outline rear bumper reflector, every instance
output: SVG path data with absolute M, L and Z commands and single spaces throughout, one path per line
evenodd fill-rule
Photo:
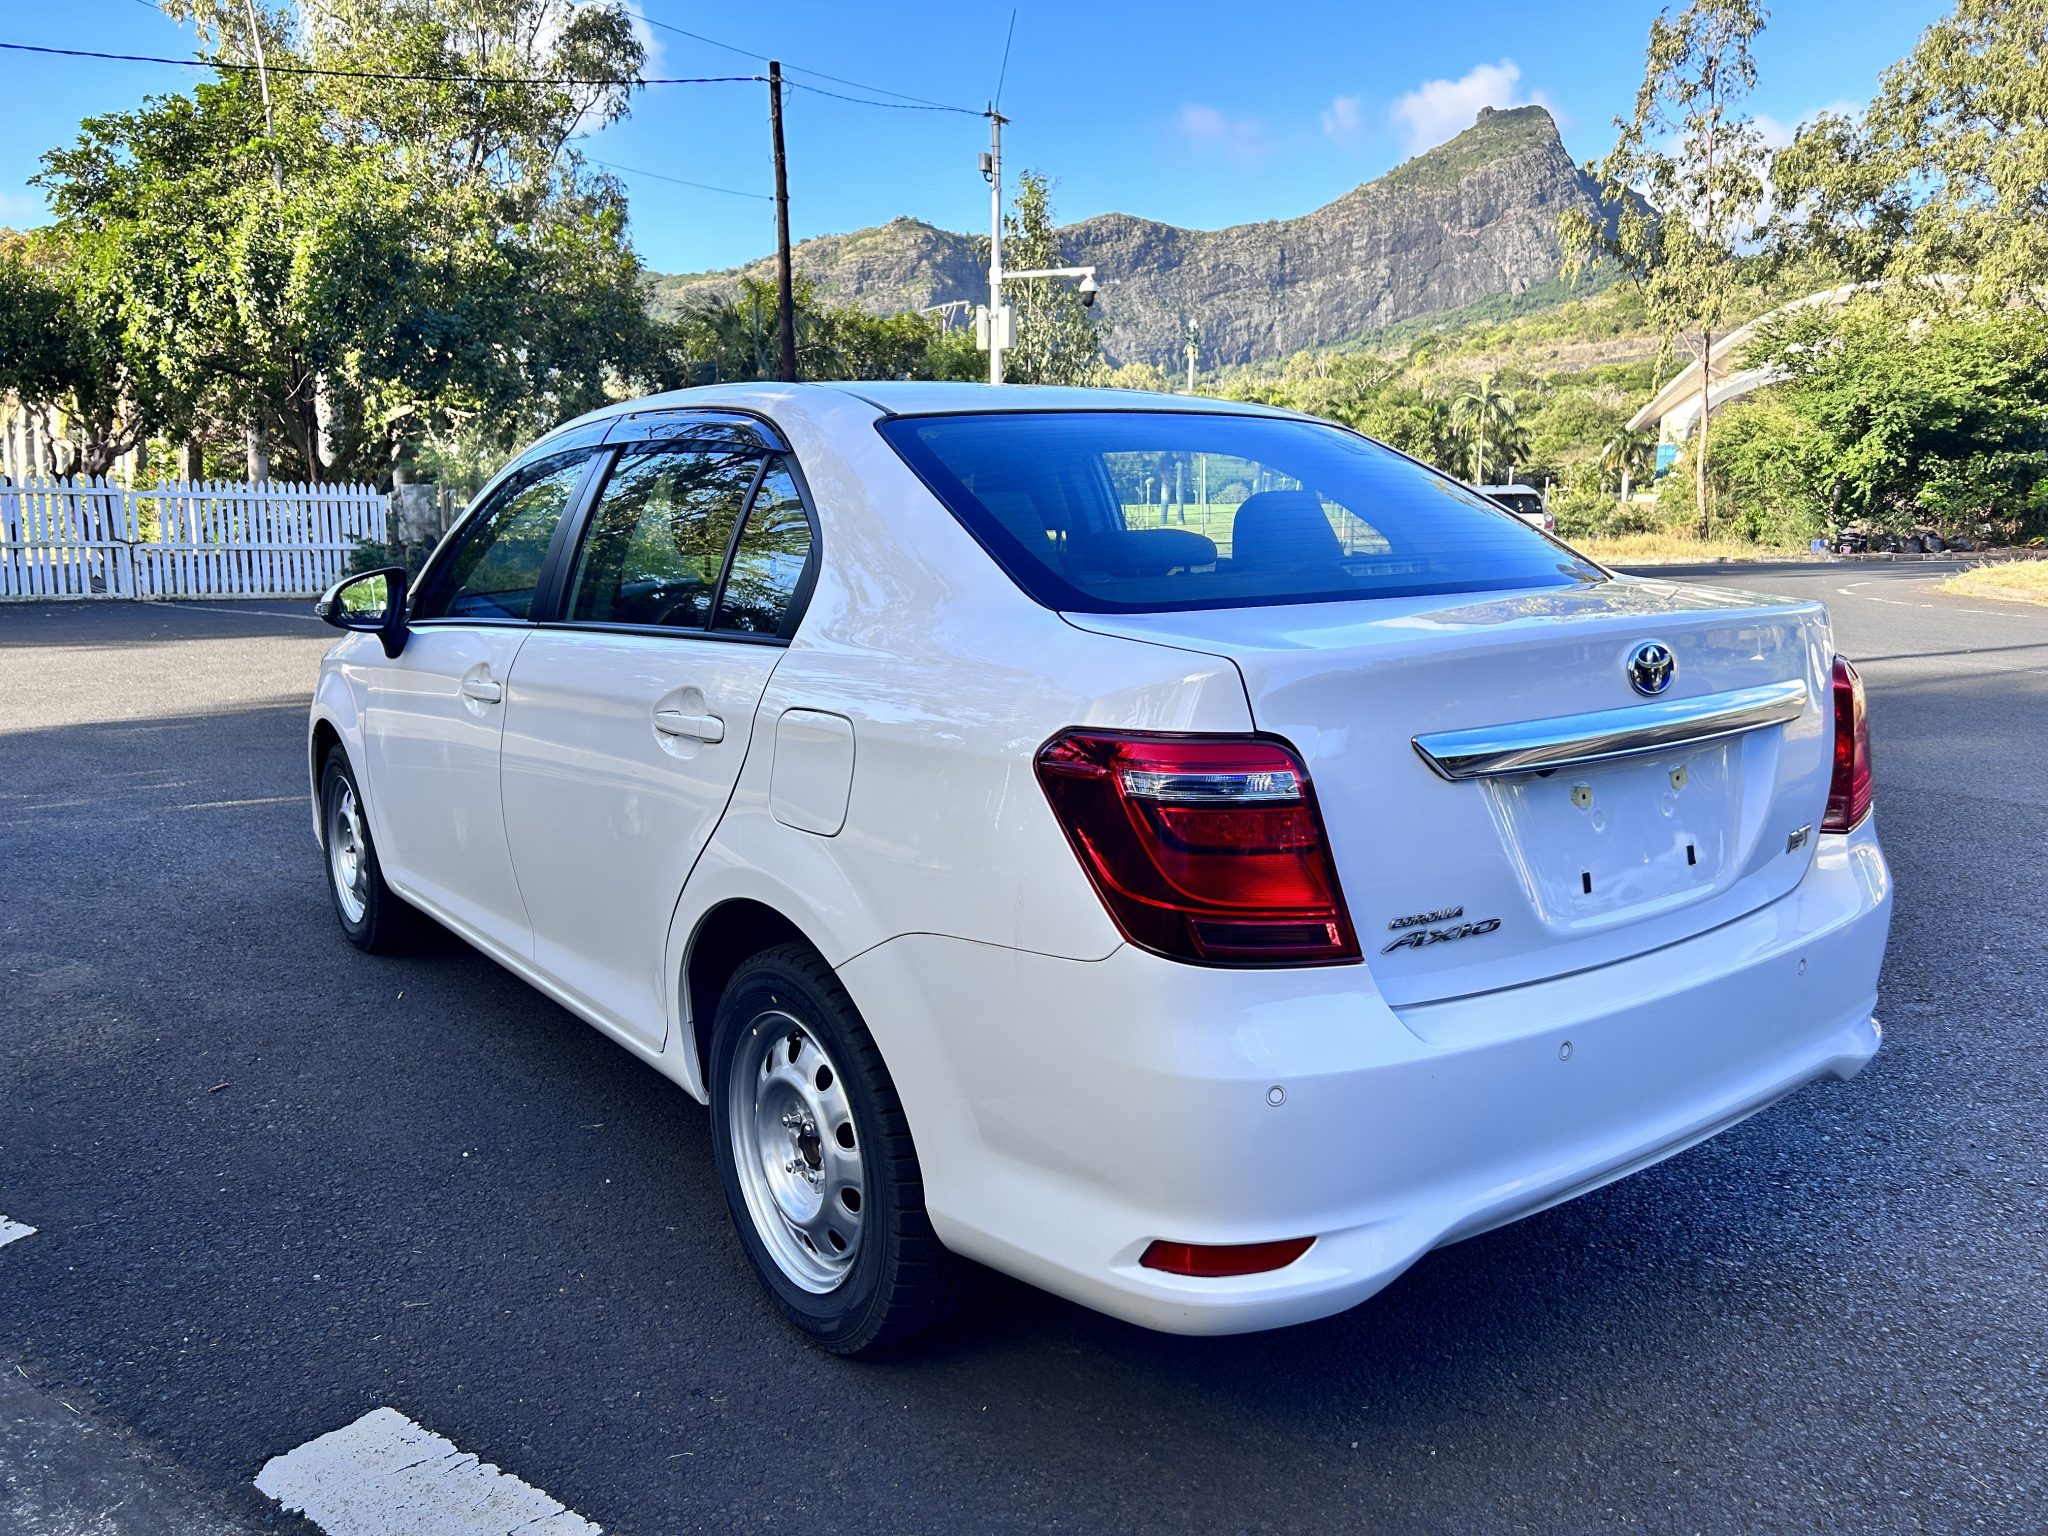
M 1299 1259 L 1313 1245 L 1314 1237 L 1236 1245 L 1204 1245 L 1156 1240 L 1149 1244 L 1140 1260 L 1141 1266 L 1168 1273 L 1205 1278 L 1242 1276 L 1279 1270 Z
M 1808 691 L 1803 681 L 1791 680 L 1680 700 L 1662 700 L 1623 708 L 1488 727 L 1431 733 L 1412 738 L 1416 751 L 1440 778 L 1456 781 L 1584 766 L 1642 754 L 1701 744 L 1799 718 L 1808 705 Z

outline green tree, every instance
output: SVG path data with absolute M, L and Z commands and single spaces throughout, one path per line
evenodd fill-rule
M 1960 0 L 1952 14 L 1928 28 L 1908 57 L 1884 72 L 1876 95 L 1859 119 L 1827 114 L 1804 128 L 1773 164 L 1773 178 L 1783 214 L 1774 225 L 1781 240 L 1795 250 L 1811 250 L 1859 280 L 1967 273 L 1983 303 L 2017 301 L 2048 309 L 2048 0 Z
M 1604 476 L 1617 485 L 1619 498 L 1625 502 L 1630 494 L 1632 482 L 1640 480 L 1652 470 L 1658 438 L 1652 432 L 1620 425 L 1600 444 L 1598 464 Z
M 2048 315 L 1987 312 L 1925 316 L 1906 297 L 1860 299 L 1837 315 L 1818 308 L 1798 310 L 1766 326 L 1745 361 L 1774 369 L 1784 380 L 1770 392 L 1771 415 L 1757 412 L 1747 459 L 1751 494 L 1792 483 L 1810 522 L 1833 528 L 1854 520 L 1898 532 L 1929 523 L 1948 535 L 1990 521 L 2014 537 L 2048 529 Z
M 1693 0 L 1676 16 L 1663 12 L 1651 23 L 1645 73 L 1631 119 L 1615 119 L 1621 137 L 1597 169 L 1606 197 L 1618 210 L 1608 226 L 1579 209 L 1566 213 L 1559 228 L 1572 272 L 1604 258 L 1640 285 L 1650 315 L 1668 338 L 1687 337 L 1698 346 L 1701 395 L 1694 460 L 1699 535 L 1709 532 L 1708 456 L 1712 347 L 1731 298 L 1740 286 L 1740 246 L 1753 235 L 1762 204 L 1767 154 L 1753 122 L 1739 112 L 1757 77 L 1750 47 L 1765 23 L 1765 12 L 1752 0 Z
M 1471 484 L 1486 484 L 1489 462 L 1499 474 L 1507 472 L 1514 458 L 1527 451 L 1527 435 L 1518 422 L 1518 401 L 1504 388 L 1499 372 L 1493 372 L 1470 382 L 1450 400 L 1450 416 L 1464 449 L 1463 467 Z
M 48 422 L 61 419 L 70 436 L 49 468 L 58 474 L 102 475 L 143 439 L 144 423 L 137 402 L 160 383 L 136 369 L 146 356 L 129 346 L 118 316 L 104 300 L 104 273 L 95 273 L 79 253 L 41 235 L 0 231 L 0 395 L 12 395 L 21 407 Z
M 850 307 L 839 308 L 824 304 L 809 281 L 799 276 L 793 286 L 792 298 L 800 371 L 805 377 L 842 379 L 977 378 L 984 368 L 969 332 L 944 330 L 935 318 L 918 312 L 881 316 Z M 774 284 L 742 275 L 735 290 L 702 295 L 689 304 L 667 334 L 668 355 L 658 380 L 666 387 L 779 378 L 780 333 Z
M 1101 360 L 1096 311 L 1084 304 L 1074 284 L 1058 279 L 1041 279 L 1005 284 L 1005 298 L 1015 312 L 1015 341 L 1004 355 L 1004 378 L 1017 383 L 1080 384 L 1087 382 Z M 1020 175 L 1011 211 L 1004 215 L 1004 265 L 1019 270 L 1066 266 L 1061 253 L 1050 200 L 1052 183 L 1044 174 L 1027 170 Z
M 626 86 L 558 87 L 541 82 L 556 75 L 624 81 L 637 72 L 641 52 L 616 4 L 568 10 L 565 0 L 335 0 L 343 13 L 303 23 L 300 37 L 276 14 L 262 21 L 269 64 L 313 59 L 437 76 L 482 75 L 487 82 L 334 80 L 279 71 L 264 83 L 249 72 L 85 122 L 76 146 L 48 154 L 41 178 L 59 218 L 49 237 L 71 251 L 130 355 L 133 405 L 150 430 L 181 433 L 204 422 L 279 431 L 306 476 L 404 477 L 423 447 L 480 432 L 506 441 L 600 401 L 659 351 L 616 182 L 589 174 L 564 143 L 573 131 L 623 112 Z M 225 55 L 255 47 L 231 10 L 203 19 Z

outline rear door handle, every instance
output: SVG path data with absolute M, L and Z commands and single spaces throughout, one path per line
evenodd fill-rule
M 666 736 L 693 739 L 709 744 L 716 744 L 724 739 L 725 727 L 722 719 L 712 714 L 697 715 L 674 709 L 662 709 L 655 712 L 653 718 L 656 730 Z
M 503 689 L 500 683 L 487 677 L 465 677 L 460 683 L 460 691 L 467 698 L 481 702 L 494 703 L 502 701 Z

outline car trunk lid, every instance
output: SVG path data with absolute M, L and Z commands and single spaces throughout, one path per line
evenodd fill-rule
M 1068 614 L 1069 622 L 1092 630 L 1229 657 L 1242 673 L 1255 723 L 1299 750 L 1315 783 L 1349 909 L 1380 992 L 1396 1006 L 1482 992 L 1613 962 L 1724 924 L 1792 889 L 1804 874 L 1826 798 L 1830 770 L 1829 635 L 1818 604 L 1660 582 L 1620 580 L 1570 589 L 1123 615 Z M 1630 658 L 1643 646 L 1661 647 L 1673 666 L 1663 691 L 1648 695 L 1630 683 Z

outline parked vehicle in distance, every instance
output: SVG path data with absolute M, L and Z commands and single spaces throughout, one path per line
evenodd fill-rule
M 1532 526 L 1548 533 L 1555 533 L 1555 519 L 1548 510 L 1543 493 L 1526 485 L 1511 484 L 1475 487 L 1479 493 L 1502 506 Z
M 571 422 L 538 441 L 489 484 L 417 576 L 379 570 L 338 585 L 319 610 L 348 633 L 324 660 L 309 723 L 314 822 L 339 923 L 355 945 L 382 950 L 424 911 L 710 1104 L 712 1151 L 744 1249 L 783 1312 L 825 1347 L 851 1354 L 905 1337 L 954 1306 L 976 1261 L 1147 1327 L 1210 1334 L 1296 1323 L 1360 1303 L 1430 1250 L 1589 1190 L 1701 1141 L 1814 1079 L 1852 1076 L 1880 1045 L 1872 1008 L 1892 896 L 1872 817 L 1863 690 L 1816 604 L 1613 576 L 1507 517 L 1476 493 L 1344 428 L 1253 405 L 1119 391 L 860 383 L 728 386 L 636 400 Z M 1204 490 L 1165 522 L 1150 491 L 1162 483 Z

